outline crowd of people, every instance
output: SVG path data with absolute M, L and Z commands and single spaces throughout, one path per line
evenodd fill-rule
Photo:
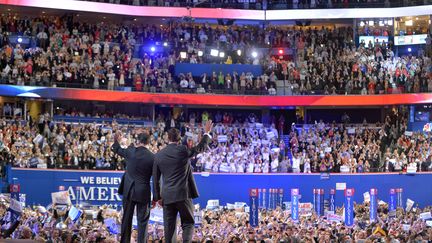
M 144 129 L 152 134 L 149 149 L 155 153 L 168 144 L 167 130 L 172 127 L 180 128 L 184 145 L 191 146 L 197 143 L 203 135 L 202 126 L 207 120 L 212 120 L 215 124 L 212 131 L 213 137 L 208 149 L 191 160 L 196 172 L 231 173 L 316 173 L 329 172 L 333 173 L 402 172 L 412 167 L 417 171 L 432 171 L 432 153 L 430 145 L 430 138 L 427 134 L 407 132 L 407 121 L 405 116 L 397 113 L 387 116 L 383 123 L 370 124 L 365 121 L 363 124 L 331 123 L 318 122 L 314 124 L 294 125 L 282 132 L 284 128 L 284 117 L 275 118 L 268 124 L 262 124 L 258 115 L 252 113 L 239 114 L 202 111 L 189 113 L 187 118 L 184 113 L 172 114 L 166 117 L 161 113 L 156 117 L 154 125 L 147 127 L 119 124 L 115 119 L 111 122 L 71 123 L 53 119 L 47 114 L 42 114 L 33 121 L 13 121 L 2 119 L 0 123 L 0 138 L 3 162 L 16 167 L 120 170 L 124 169 L 123 159 L 112 152 L 111 147 L 114 141 L 113 135 L 116 130 L 122 130 L 126 136 L 123 146 L 134 143 L 137 134 Z M 116 115 L 108 117 L 122 117 Z
M 369 222 L 369 203 L 357 203 L 354 208 L 355 222 L 354 227 L 346 227 L 343 222 L 314 214 L 300 217 L 298 222 L 293 222 L 289 210 L 283 210 L 279 207 L 274 210 L 259 210 L 259 227 L 254 228 L 249 225 L 249 215 L 243 208 L 237 209 L 220 208 L 213 210 L 201 210 L 202 221 L 196 225 L 192 242 L 218 242 L 222 243 L 235 242 L 340 242 L 428 242 L 432 240 L 432 229 L 420 215 L 424 212 L 430 212 L 431 207 L 421 208 L 416 207 L 406 211 L 402 208 L 398 208 L 394 217 L 389 212 L 387 204 L 380 204 L 378 208 L 378 220 L 374 222 Z M 24 208 L 19 220 L 12 224 L 8 223 L 7 218 L 9 204 L 7 199 L 2 199 L 0 206 L 0 216 L 2 220 L 2 233 L 1 238 L 26 239 L 38 242 L 118 242 L 120 233 L 118 227 L 121 217 L 121 212 L 105 206 L 97 209 L 87 210 L 78 220 L 74 221 L 69 218 L 67 209 L 56 209 L 37 206 Z M 163 238 L 163 226 L 157 223 L 150 223 L 149 228 L 149 237 L 148 242 L 160 242 Z M 131 242 L 137 242 L 137 233 L 134 229 Z M 341 219 L 343 208 L 337 208 L 336 213 Z M 181 230 L 179 226 L 178 233 L 178 239 L 181 243 Z
M 186 0 L 155 1 L 135 0 L 94 0 L 92 1 L 120 4 L 125 4 L 137 6 L 163 6 L 170 7 L 168 6 L 177 7 L 183 6 L 192 7 L 207 7 L 214 8 L 219 7 L 230 8 L 253 9 L 260 9 L 264 10 L 271 9 L 298 9 L 321 8 L 328 8 L 371 7 L 396 7 L 420 4 L 424 4 L 424 2 L 409 2 L 399 1 L 377 0 L 370 1 L 362 0 L 361 1 L 355 0 L 278 0 L 274 1 L 270 0 L 251 0 L 247 1 L 241 0 L 218 0 L 204 1 L 192 0 L 194 1 Z
M 424 52 L 407 56 L 396 56 L 391 43 L 355 43 L 353 29 L 349 27 L 291 27 L 269 26 L 262 28 L 258 26 L 234 26 L 228 28 L 206 24 L 193 24 L 174 22 L 160 26 L 140 24 L 134 21 L 130 23 L 114 24 L 106 22 L 84 23 L 75 16 L 29 18 L 7 15 L 0 18 L 0 82 L 8 84 L 87 88 L 117 90 L 130 90 L 148 92 L 239 93 L 271 95 L 279 94 L 290 95 L 335 94 L 366 94 L 432 92 L 431 59 Z M 193 63 L 252 64 L 263 66 L 263 75 L 254 75 L 250 72 L 224 72 L 219 69 L 207 74 L 175 73 L 175 63 Z M 11 41 L 9 36 L 21 36 L 35 40 L 33 45 L 29 46 Z M 270 48 L 290 49 L 282 57 L 269 51 L 256 51 L 260 48 Z M 211 48 L 224 52 L 223 56 L 210 56 Z M 159 47 L 154 46 L 157 41 Z

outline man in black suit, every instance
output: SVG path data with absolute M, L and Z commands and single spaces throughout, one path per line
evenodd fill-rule
M 176 226 L 177 214 L 180 214 L 182 230 L 183 230 L 183 242 L 192 242 L 192 238 L 194 227 L 194 208 L 192 199 L 197 198 L 199 195 L 192 172 L 192 167 L 189 161 L 190 158 L 204 150 L 211 138 L 209 134 L 212 128 L 212 122 L 208 121 L 204 127 L 205 134 L 197 146 L 189 149 L 184 145 L 179 145 L 180 137 L 180 131 L 175 128 L 171 128 L 168 133 L 169 144 L 155 155 L 155 163 L 153 167 L 153 192 L 154 201 L 158 201 L 163 205 L 164 223 L 164 232 L 166 243 L 172 243 L 176 242 Z M 162 193 L 160 187 L 160 180 L 162 174 Z
M 148 150 L 147 146 L 148 146 L 150 139 L 150 135 L 145 132 L 138 134 L 136 146 L 132 145 L 125 149 L 120 147 L 122 136 L 121 132 L 117 132 L 115 135 L 115 141 L 112 147 L 113 152 L 123 157 L 126 162 L 126 170 L 122 179 L 119 190 L 123 196 L 122 202 L 123 204 L 123 216 L 121 228 L 121 243 L 129 243 L 131 238 L 131 233 L 132 223 L 135 206 L 137 207 L 138 239 L 138 243 L 143 243 L 147 242 L 147 229 L 150 213 L 151 192 L 150 181 L 152 175 L 154 159 L 154 154 Z

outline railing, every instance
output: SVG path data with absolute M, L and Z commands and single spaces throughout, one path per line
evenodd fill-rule
M 125 125 L 129 125 L 140 126 L 149 127 L 153 126 L 153 122 L 146 120 L 131 119 L 121 118 L 98 118 L 90 117 L 68 116 L 64 116 L 54 115 L 53 118 L 54 121 L 62 121 L 66 123 L 94 123 L 98 124 L 107 123 L 111 123 L 114 121 L 119 124 Z
M 120 4 L 139 6 L 154 6 L 177 7 L 188 7 L 211 8 L 242 9 L 269 10 L 294 9 L 312 9 L 316 8 L 320 9 L 333 8 L 370 8 L 393 7 L 415 6 L 432 4 L 432 0 L 378 0 L 373 2 L 352 0 L 344 1 L 320 1 L 320 3 L 311 3 L 308 1 L 310 3 L 303 4 L 301 0 L 291 1 L 293 0 L 280 0 L 276 1 L 266 0 L 201 0 L 197 2 L 194 2 L 190 0 L 172 0 L 168 1 L 160 0 L 94 0 L 94 2 L 102 2 Z
M 126 80 L 127 86 L 116 86 L 113 90 L 121 92 L 121 91 L 132 92 L 130 91 L 149 93 L 175 93 L 196 94 L 216 94 L 239 95 L 270 95 L 268 90 L 264 89 L 250 88 L 244 88 L 238 87 L 238 89 L 228 88 L 223 89 L 219 88 L 210 89 L 206 88 L 205 92 L 201 93 L 197 88 L 183 88 L 171 86 L 172 87 L 147 87 L 147 89 L 139 90 L 139 91 L 133 86 L 129 84 L 132 82 Z M 51 80 L 47 82 L 36 83 L 31 81 L 25 85 L 34 86 L 66 88 L 87 89 L 95 89 L 92 82 L 85 83 L 81 82 L 52 82 Z M 294 91 L 288 86 L 292 85 L 285 85 L 283 86 L 279 86 L 273 87 L 277 90 L 275 95 L 283 96 L 304 95 L 309 96 L 320 95 L 326 95 L 326 90 L 311 90 L 302 92 L 298 91 Z M 348 94 L 346 90 L 335 90 L 327 89 L 327 95 L 363 95 L 359 89 L 351 90 Z M 397 87 L 391 88 L 374 93 L 378 95 L 387 94 L 397 94 L 406 93 L 403 87 Z M 0 84 L 18 85 L 10 79 L 0 76 Z M 107 90 L 108 88 L 107 84 L 99 84 L 98 90 Z M 420 93 L 427 93 L 427 87 L 420 87 Z

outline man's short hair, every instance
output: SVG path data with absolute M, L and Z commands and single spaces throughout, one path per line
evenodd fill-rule
M 139 134 L 137 138 L 138 143 L 147 145 L 148 143 L 149 145 L 150 139 L 150 134 L 149 136 L 148 132 L 143 132 Z
M 170 128 L 168 131 L 168 138 L 170 142 L 179 142 L 180 140 L 180 131 L 178 129 L 174 128 Z

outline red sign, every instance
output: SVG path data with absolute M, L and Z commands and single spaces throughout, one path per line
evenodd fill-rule
M 20 185 L 18 184 L 11 184 L 10 187 L 10 192 L 13 193 L 13 192 L 18 193 L 20 192 Z
M 345 189 L 345 196 L 354 196 L 354 189 Z
M 258 194 L 258 189 L 250 189 L 250 196 L 252 197 L 256 197 Z

